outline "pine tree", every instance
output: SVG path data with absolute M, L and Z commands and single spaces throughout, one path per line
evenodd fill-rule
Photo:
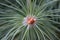
M 60 9 L 59 8 L 55 8 L 55 4 L 58 3 L 56 2 L 60 0 L 3 0 L 3 2 L 0 2 L 0 40 L 60 40 L 60 39 L 57 35 L 56 31 L 60 32 L 60 29 L 56 26 L 53 25 L 56 24 L 60 24 L 60 22 L 58 22 L 58 20 L 60 17 L 60 15 L 58 14 L 60 11 Z

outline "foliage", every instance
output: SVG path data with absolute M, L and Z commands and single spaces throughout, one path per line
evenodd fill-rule
M 10 0 L 2 0 L 4 1 L 1 0 L 0 3 L 0 40 L 60 40 L 60 38 L 57 36 L 56 31 L 60 32 L 60 29 L 56 26 L 52 25 L 55 24 L 59 24 L 60 26 L 60 21 L 59 23 L 60 17 L 59 13 L 60 11 L 60 6 L 58 3 L 58 8 L 56 5 L 58 1 L 60 4 L 60 1 L 58 0 L 12 0 L 14 1 Z M 34 26 L 30 27 L 27 25 L 23 25 L 23 23 L 22 23 L 24 19 L 27 15 L 31 15 L 37 17 L 37 21 L 35 25 L 34 23 Z

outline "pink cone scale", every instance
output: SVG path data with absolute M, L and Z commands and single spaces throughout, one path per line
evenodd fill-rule
M 26 16 L 23 21 L 23 25 L 30 25 L 30 26 L 35 24 L 36 22 L 36 17 L 34 16 Z

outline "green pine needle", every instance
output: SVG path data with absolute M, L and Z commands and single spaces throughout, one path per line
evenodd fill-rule
M 60 20 L 60 14 L 59 16 L 60 8 L 54 8 L 55 3 L 56 3 L 60 0 L 5 0 L 2 2 L 0 2 L 0 7 L 1 5 L 0 10 L 0 40 L 60 40 L 60 39 L 57 35 L 56 31 L 60 33 L 60 29 L 56 26 L 52 25 L 55 24 L 59 24 L 60 26 L 59 18 Z M 36 22 L 34 24 L 30 24 L 33 23 L 31 21 L 29 25 L 27 22 L 26 24 L 26 22 L 29 16 L 30 17 L 31 16 L 33 19 L 33 16 L 35 20 L 36 18 Z

